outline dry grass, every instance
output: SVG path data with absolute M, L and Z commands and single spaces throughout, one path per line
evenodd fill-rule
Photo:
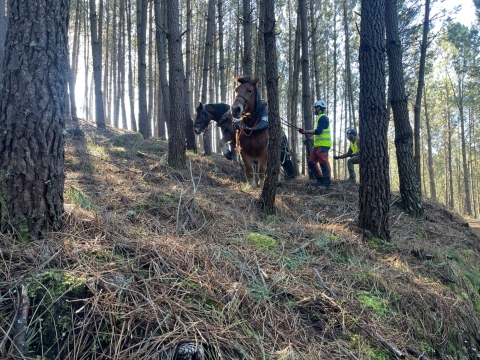
M 474 359 L 480 351 L 480 271 L 479 242 L 459 217 L 444 210 L 440 205 L 426 202 L 427 220 L 414 220 L 401 212 L 394 197 L 391 210 L 392 242 L 387 244 L 378 239 L 364 239 L 355 224 L 358 213 L 357 185 L 335 180 L 331 189 L 316 189 L 304 178 L 288 182 L 278 191 L 276 216 L 263 217 L 255 205 L 260 192 L 245 186 L 240 166 L 217 155 L 205 157 L 189 153 L 188 170 L 178 171 L 166 166 L 166 142 L 123 137 L 120 130 L 99 131 L 82 122 L 83 136 L 68 135 L 66 151 L 66 202 L 65 227 L 61 232 L 47 234 L 44 240 L 22 245 L 10 236 L 0 237 L 0 308 L 2 339 L 7 333 L 17 309 L 17 288 L 28 283 L 30 300 L 27 339 L 29 358 L 62 359 L 170 359 L 179 343 L 193 341 L 202 346 L 211 359 L 395 359 L 380 339 L 407 355 L 404 347 L 410 346 L 434 359 Z M 12 355 L 11 341 L 6 341 L 3 359 Z M 324 283 L 315 275 L 316 268 Z

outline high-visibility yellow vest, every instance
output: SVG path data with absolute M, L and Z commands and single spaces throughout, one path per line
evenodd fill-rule
M 359 141 L 358 137 L 355 141 L 350 143 L 350 149 L 351 149 L 353 154 L 356 154 L 359 150 L 358 141 Z
M 332 146 L 332 142 L 330 136 L 330 123 L 329 123 L 327 128 L 323 130 L 322 134 L 318 135 L 314 134 L 314 147 L 318 147 L 321 146 L 326 147 L 330 147 Z M 317 119 L 317 124 L 316 128 L 318 128 L 318 125 L 322 116 L 326 116 L 326 114 L 320 114 Z

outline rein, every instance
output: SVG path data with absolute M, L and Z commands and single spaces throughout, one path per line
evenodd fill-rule
M 259 116 L 256 122 L 252 127 L 252 129 L 250 133 L 248 135 L 245 131 L 243 127 L 243 123 L 241 126 L 240 136 L 241 134 L 242 136 L 242 134 L 246 136 L 247 137 L 251 136 L 254 131 L 254 127 L 257 125 L 260 120 L 260 118 Z M 251 117 L 251 115 L 247 116 L 250 117 Z M 247 117 L 245 116 L 241 118 Z

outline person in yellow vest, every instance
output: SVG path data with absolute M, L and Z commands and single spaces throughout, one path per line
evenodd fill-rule
M 334 156 L 334 160 L 349 158 L 347 162 L 347 166 L 349 174 L 349 180 L 355 183 L 356 179 L 356 175 L 354 167 L 355 164 L 360 164 L 359 147 L 359 138 L 356 129 L 348 129 L 346 132 L 347 139 L 350 141 L 350 146 L 349 150 L 345 154 L 338 156 Z
M 323 100 L 317 100 L 314 105 L 314 111 L 316 118 L 316 128 L 311 130 L 299 129 L 300 134 L 314 134 L 314 147 L 311 152 L 308 162 L 308 167 L 317 180 L 314 186 L 329 187 L 331 183 L 330 178 L 330 164 L 328 158 L 328 153 L 332 145 L 330 133 L 330 124 L 329 119 L 325 113 L 326 107 L 326 102 Z M 320 166 L 321 171 L 320 173 L 317 164 L 317 162 Z

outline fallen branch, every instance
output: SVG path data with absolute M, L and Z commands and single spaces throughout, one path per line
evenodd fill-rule
M 388 342 L 374 329 L 372 329 L 373 333 L 368 329 L 359 325 L 359 327 L 365 331 L 382 345 L 396 356 L 400 358 L 404 358 L 406 357 L 404 353 Z M 367 325 L 367 323 L 363 320 L 360 321 L 364 324 Z
M 332 297 L 337 298 L 339 297 L 336 293 L 327 286 L 323 280 L 323 279 L 319 273 L 316 268 L 313 268 L 314 271 L 317 276 L 318 277 L 321 284 L 331 295 Z
M 22 285 L 21 290 L 21 300 L 20 305 L 17 310 L 16 319 L 14 327 L 13 340 L 14 349 L 13 354 L 15 360 L 21 360 L 25 358 L 26 340 L 26 332 L 28 323 L 27 321 L 29 308 L 28 285 Z
M 21 299 L 22 301 L 21 295 L 17 290 L 17 299 L 18 297 L 17 306 L 17 310 L 16 310 L 12 321 L 4 337 L 0 343 L 0 354 L 3 354 L 3 346 L 4 348 L 6 342 L 9 338 L 9 334 L 11 331 L 15 323 L 16 323 L 17 317 L 19 314 L 18 309 L 20 309 L 21 305 Z
M 267 285 L 264 277 L 263 274 L 262 270 L 258 262 L 258 260 L 256 254 L 254 254 L 254 257 L 257 267 L 259 273 L 263 284 L 266 289 L 267 287 Z
M 425 352 L 420 353 L 420 352 L 409 346 L 406 346 L 405 348 L 408 353 L 416 357 L 417 357 L 418 360 L 430 360 L 428 356 L 425 355 Z
M 191 219 L 192 221 L 198 229 L 200 227 L 199 226 L 193 215 L 191 210 L 193 206 L 196 194 L 198 188 L 198 184 L 200 183 L 202 175 L 202 171 L 201 170 L 198 181 L 196 184 L 193 176 L 191 160 L 190 161 L 190 173 L 193 189 L 193 193 L 192 197 L 188 200 L 185 207 L 186 207 L 187 214 L 185 220 L 182 225 L 182 227 L 185 231 L 185 227 Z M 180 202 L 179 204 L 179 209 L 180 207 Z

